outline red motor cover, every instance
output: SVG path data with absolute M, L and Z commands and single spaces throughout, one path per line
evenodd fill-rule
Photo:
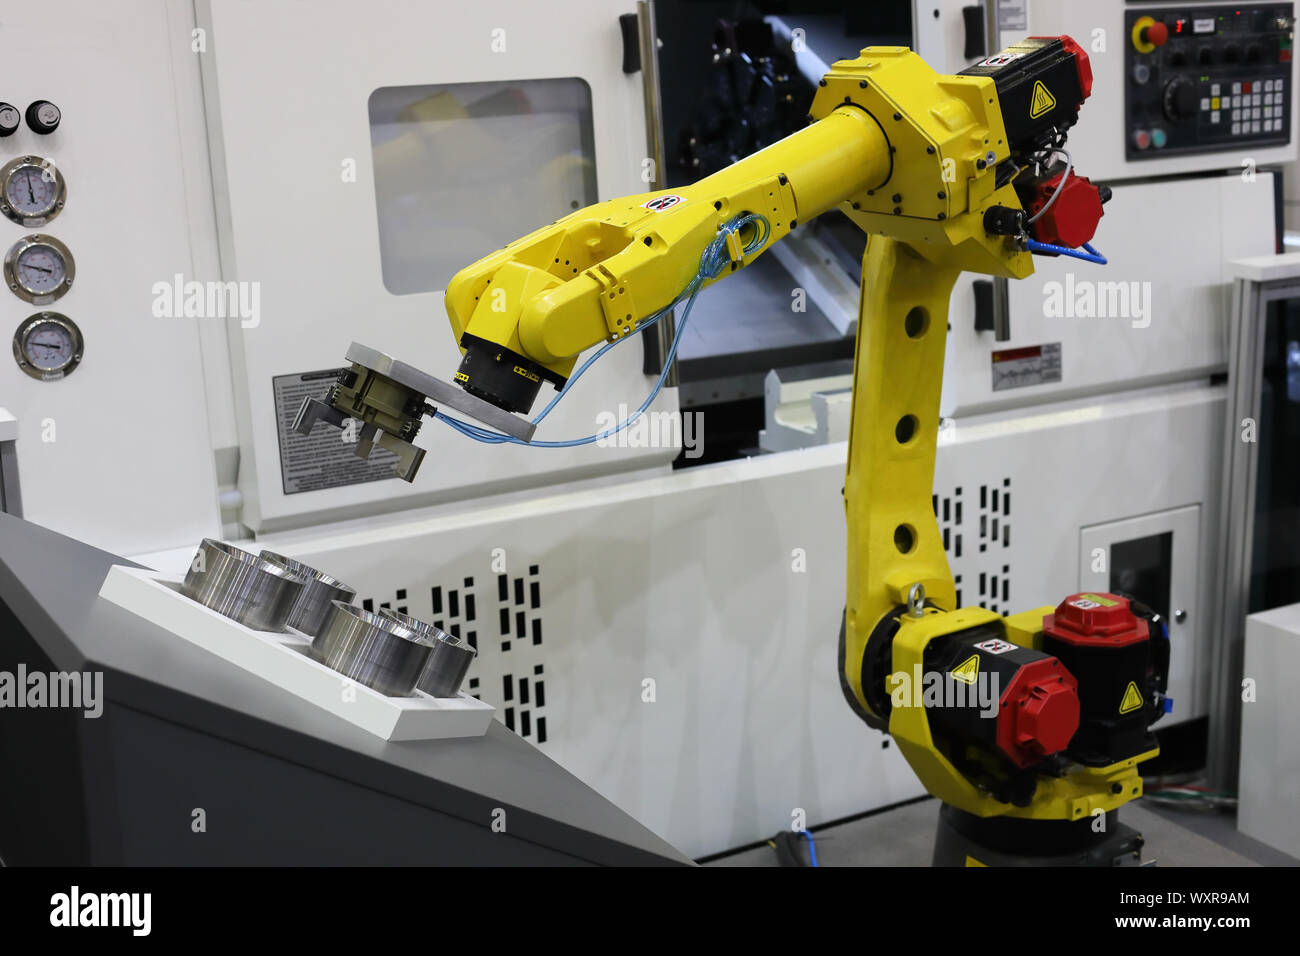
M 1080 705 L 1075 677 L 1052 656 L 1022 666 L 1001 696 L 997 727 L 997 741 L 1000 748 L 1018 767 L 1030 766 L 1045 757 L 1065 750 L 1079 725 Z
M 1148 639 L 1148 623 L 1132 613 L 1127 598 L 1109 593 L 1079 593 L 1066 598 L 1043 622 L 1044 633 L 1071 644 L 1087 646 L 1096 643 L 1108 646 L 1124 646 Z
M 1060 194 L 1045 214 L 1030 226 L 1034 239 L 1075 249 L 1092 240 L 1104 211 L 1099 190 L 1088 178 L 1076 176 L 1072 171 Z M 1034 185 L 1034 197 L 1026 209 L 1033 216 L 1046 205 L 1061 181 L 1062 172 Z

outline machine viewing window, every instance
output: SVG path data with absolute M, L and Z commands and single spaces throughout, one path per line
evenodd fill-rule
M 591 94 L 588 84 L 578 77 L 534 80 L 385 87 L 373 91 L 368 103 L 383 280 L 388 291 L 398 295 L 440 291 L 458 269 L 538 227 L 597 201 Z
M 1170 613 L 1173 532 L 1167 532 L 1131 540 L 1114 542 L 1109 555 L 1111 560 L 1109 590 L 1139 597 L 1149 606 L 1167 620 Z

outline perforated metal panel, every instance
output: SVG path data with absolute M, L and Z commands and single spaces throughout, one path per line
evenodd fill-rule
M 1014 610 L 1011 605 L 1011 476 L 1001 475 L 975 485 L 952 486 L 943 493 L 936 490 L 931 499 L 956 586 L 958 607 L 971 603 L 1006 616 Z

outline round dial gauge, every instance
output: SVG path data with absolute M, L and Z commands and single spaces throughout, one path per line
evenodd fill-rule
M 30 235 L 16 242 L 6 254 L 4 262 L 4 275 L 6 283 L 13 293 L 26 301 L 39 305 L 55 301 L 68 291 L 75 275 L 75 263 L 69 250 L 62 242 L 50 236 Z
M 72 320 L 61 314 L 52 312 L 41 312 L 25 320 L 16 332 L 13 343 L 14 356 L 20 368 L 29 375 L 40 380 L 51 381 L 63 378 L 76 368 L 82 357 L 83 341 L 80 331 Z
M 11 220 L 27 226 L 40 226 L 53 219 L 64 206 L 66 195 L 66 185 L 61 172 L 53 165 L 38 157 L 24 156 L 10 161 L 0 169 L 0 211 Z

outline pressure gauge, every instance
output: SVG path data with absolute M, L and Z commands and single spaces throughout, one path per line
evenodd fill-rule
M 66 184 L 61 172 L 52 163 L 35 156 L 23 156 L 10 161 L 0 169 L 0 212 L 13 221 L 28 227 L 43 225 L 55 217 L 64 206 L 66 197 Z
M 62 314 L 53 312 L 40 312 L 23 321 L 14 335 L 13 352 L 20 369 L 33 378 L 44 381 L 55 381 L 68 375 L 76 368 L 82 358 L 83 340 L 80 330 L 72 320 Z
M 32 304 L 43 305 L 57 300 L 68 291 L 75 275 L 75 263 L 69 249 L 60 241 L 50 236 L 34 234 L 20 239 L 6 253 L 3 266 L 5 282 L 14 294 Z

